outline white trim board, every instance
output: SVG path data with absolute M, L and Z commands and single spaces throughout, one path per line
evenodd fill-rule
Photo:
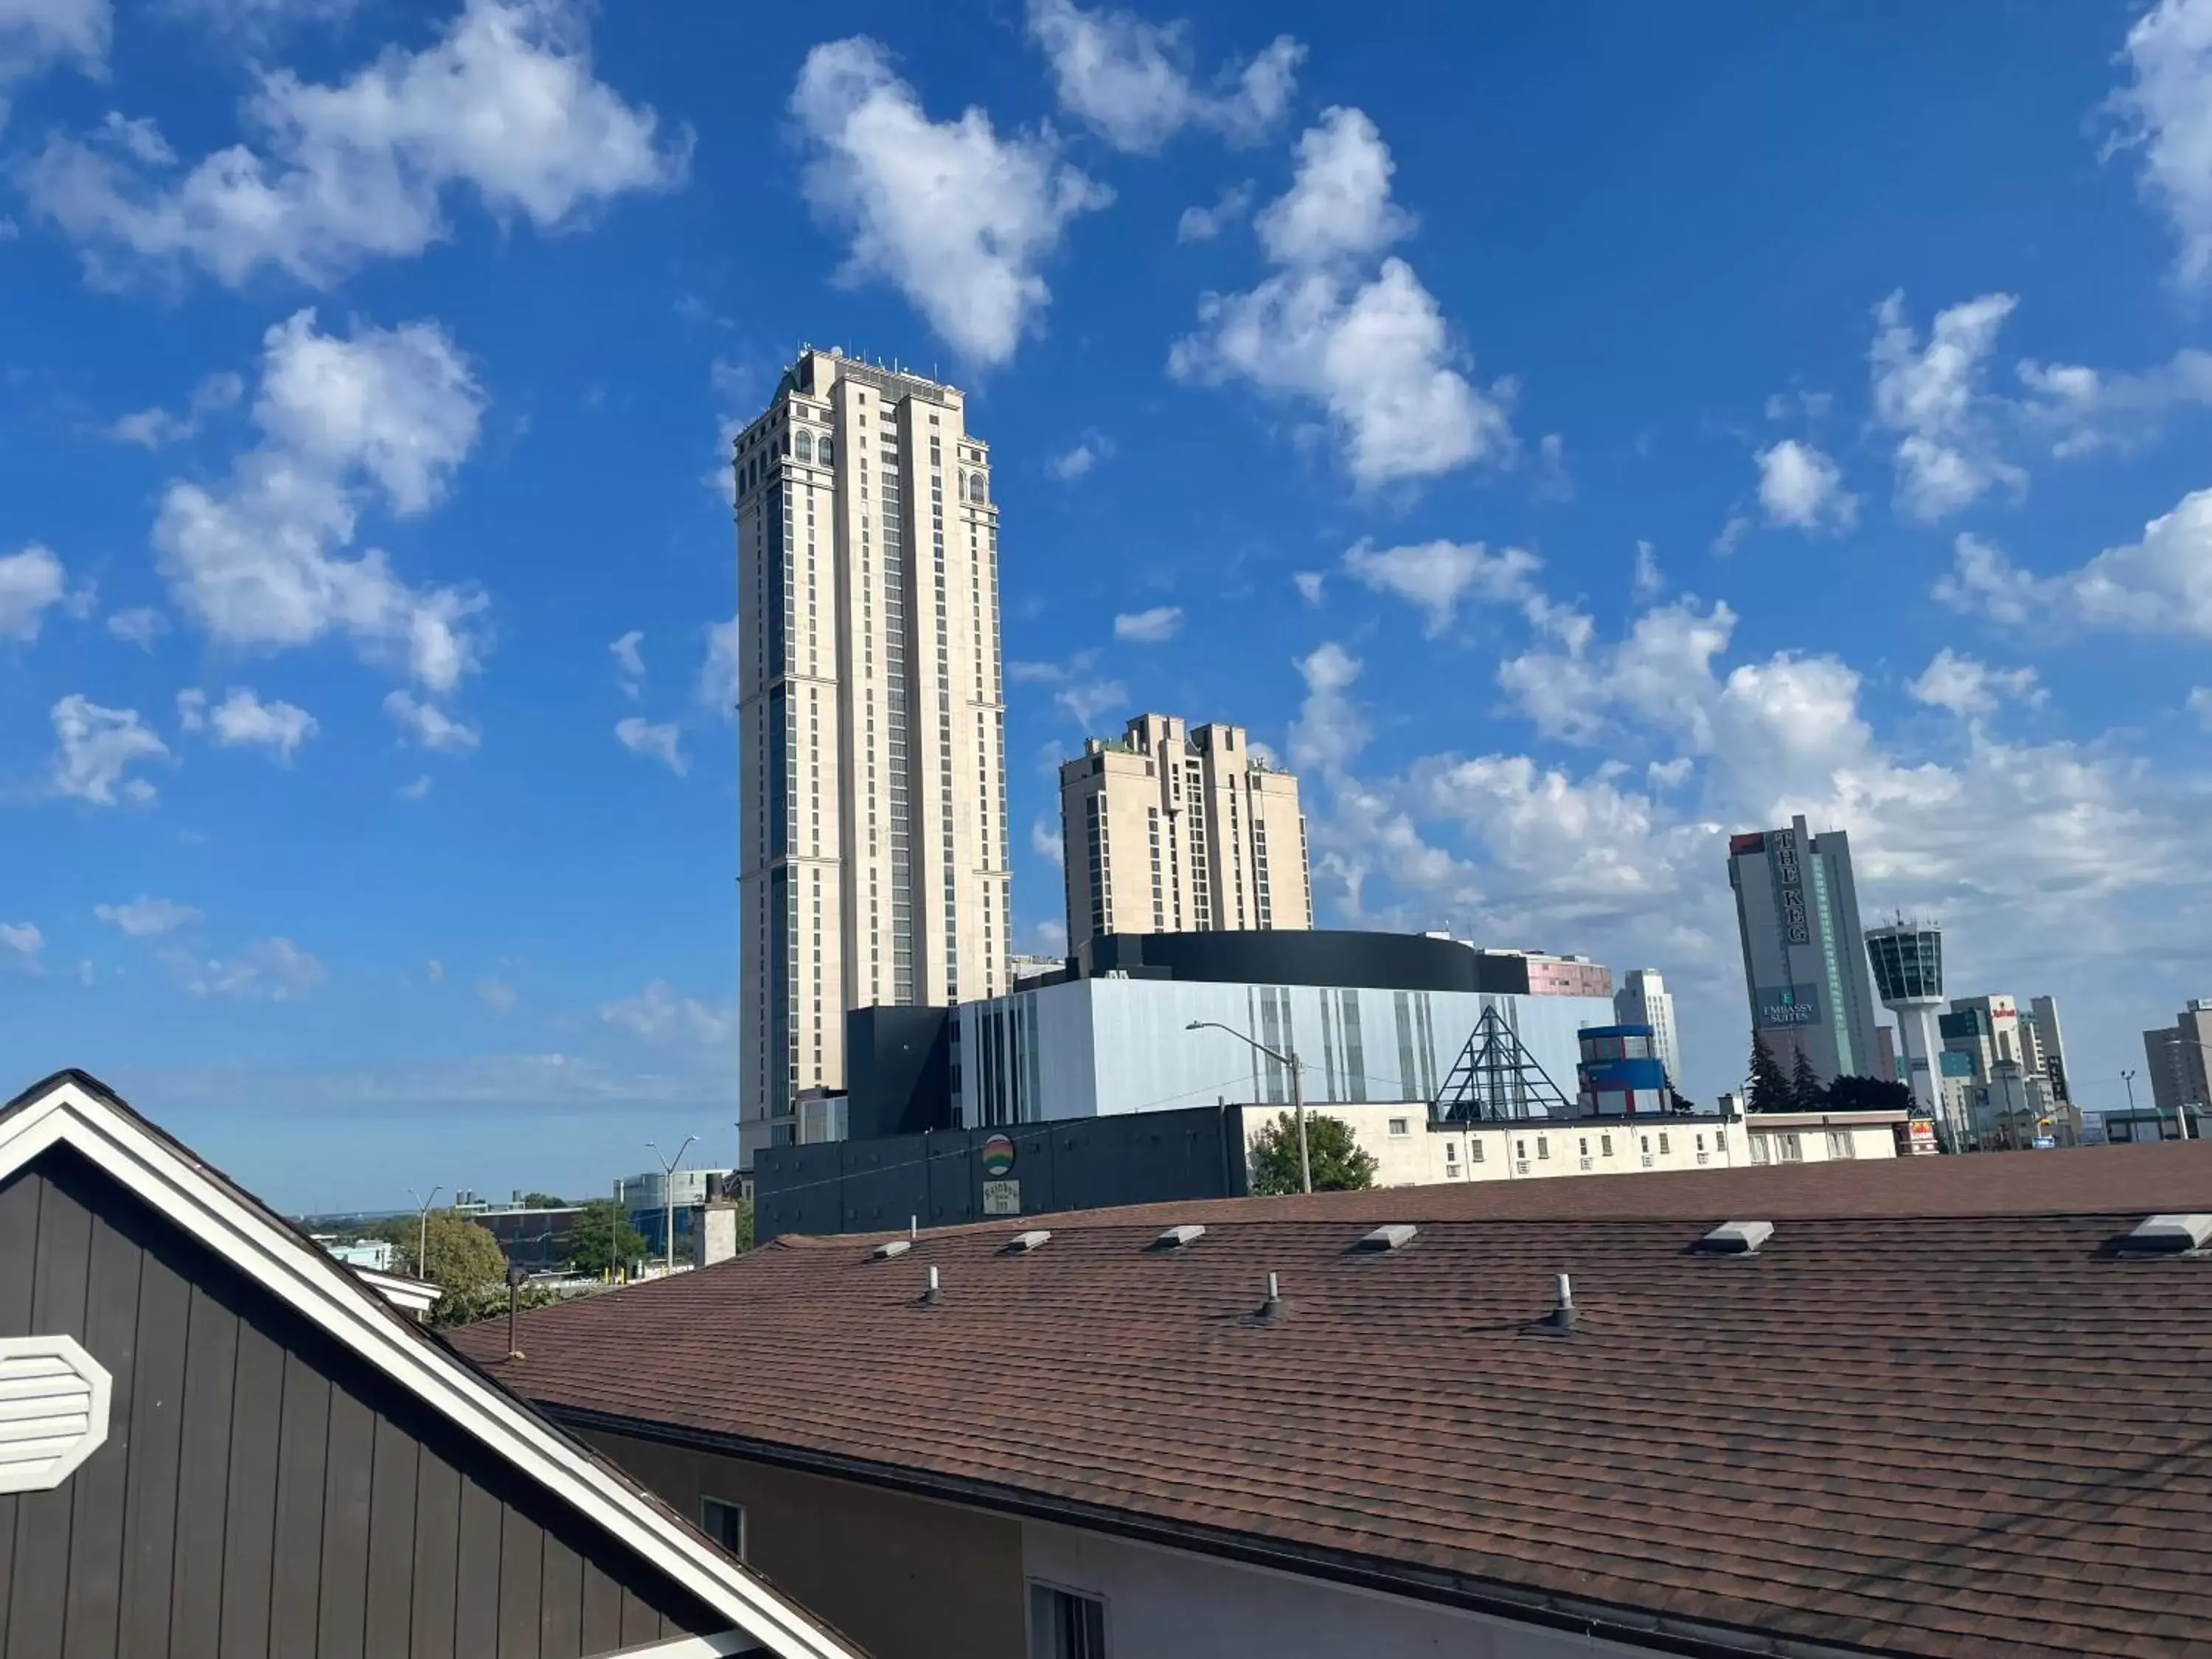
M 688 1524 L 630 1487 L 625 1479 L 393 1312 L 349 1269 L 257 1205 L 240 1202 L 224 1182 L 161 1137 L 119 1102 L 66 1074 L 0 1115 L 0 1180 L 57 1145 L 66 1145 L 283 1303 L 533 1480 L 781 1659 L 860 1659 L 857 1650 L 728 1559 Z

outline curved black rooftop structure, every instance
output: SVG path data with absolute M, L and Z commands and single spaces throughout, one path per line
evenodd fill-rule
M 1205 932 L 1100 935 L 1086 942 L 1073 962 L 1079 977 L 1097 977 L 1109 974 L 1184 981 L 1416 990 L 1528 994 L 1526 960 L 1515 956 L 1481 953 L 1458 941 L 1416 934 L 1346 930 L 1225 930 Z

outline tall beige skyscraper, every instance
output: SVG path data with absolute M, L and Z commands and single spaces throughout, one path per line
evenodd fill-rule
M 1181 718 L 1150 713 L 1132 720 L 1121 738 L 1087 740 L 1085 755 L 1061 764 L 1060 782 L 1068 943 L 1072 953 L 1097 934 L 1311 927 L 1312 919 L 1305 831 L 1296 777 L 1255 757 L 1243 728 L 1212 723 L 1188 732 Z
M 784 374 L 769 407 L 738 439 L 734 453 L 739 590 L 740 873 L 742 1075 L 739 1157 L 795 1139 L 793 1101 L 802 1091 L 843 1086 L 845 1011 L 873 1005 L 943 1006 L 1009 989 L 1010 915 L 995 509 L 987 447 L 966 432 L 958 390 L 829 351 L 805 349 Z

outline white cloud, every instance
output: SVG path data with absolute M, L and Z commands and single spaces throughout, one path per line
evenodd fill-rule
M 1864 710 L 1861 675 L 1839 657 L 1782 652 L 1729 663 L 1734 612 L 1686 597 L 1639 613 L 1621 637 L 1571 636 L 1536 622 L 1547 640 L 1500 669 L 1508 696 L 1548 736 L 1607 744 L 1585 769 L 1516 752 L 1425 754 L 1382 776 L 1357 771 L 1368 733 L 1353 693 L 1359 664 L 1339 645 L 1299 664 L 1308 687 L 1291 751 L 1307 778 L 1315 885 L 1326 917 L 1399 929 L 1449 925 L 1460 936 L 1662 963 L 1686 986 L 1684 1009 L 1741 1007 L 1735 923 L 1719 869 L 1729 831 L 1807 817 L 1850 830 L 1863 905 L 1939 911 L 1972 942 L 1979 974 L 1996 983 L 2046 970 L 2054 935 L 2098 966 L 2058 994 L 2086 998 L 2118 961 L 2194 959 L 2212 871 L 2192 855 L 2207 780 L 2163 754 L 2155 765 L 2125 750 L 2118 732 L 2088 743 L 2002 743 L 1980 718 L 1903 725 L 1916 750 L 1885 739 Z M 2024 672 L 1954 662 L 1920 677 L 1915 688 L 1970 712 L 1985 697 L 2039 699 L 2043 689 Z M 1716 1018 L 1711 1036 L 1687 1017 L 1692 1071 L 1713 1088 L 1740 1058 L 1739 1027 Z
M 2032 396 L 2020 405 L 2021 418 L 2029 429 L 2049 439 L 2054 458 L 2069 459 L 2106 449 L 2131 450 L 2154 436 L 2163 415 L 2177 406 L 2212 404 L 2212 352 L 2185 347 L 2166 363 L 2142 372 L 2112 372 L 2083 366 L 2021 361 L 2015 371 Z
M 653 723 L 635 715 L 619 720 L 614 729 L 619 742 L 631 753 L 659 761 L 678 777 L 687 775 L 690 762 L 681 750 L 679 729 L 673 723 Z
M 205 416 L 235 406 L 245 389 L 241 376 L 224 372 L 204 379 L 194 389 L 184 415 L 173 415 L 157 405 L 119 417 L 107 431 L 110 438 L 153 450 L 196 436 Z
M 1692 596 L 1645 611 L 1636 618 L 1626 638 L 1614 644 L 1591 647 L 1586 637 L 1564 636 L 1564 648 L 1538 648 L 1509 659 L 1499 665 L 1498 682 L 1544 736 L 1591 742 L 1609 728 L 1617 708 L 1662 711 L 1702 748 L 1710 739 L 1696 692 L 1732 635 L 1736 617 L 1723 602 L 1704 611 Z
M 149 648 L 154 639 L 167 631 L 170 624 L 166 615 L 155 607 L 136 607 L 111 614 L 106 622 L 106 629 L 112 637 L 143 648 Z
M 300 744 L 319 730 L 317 720 L 305 710 L 280 700 L 264 704 L 251 689 L 233 688 L 222 702 L 208 709 L 198 693 L 179 694 L 180 720 L 187 731 L 198 731 L 204 720 L 217 744 L 223 747 L 258 746 L 270 750 L 279 760 L 289 763 Z
M 180 951 L 168 953 L 165 959 L 191 994 L 285 1002 L 301 999 L 326 981 L 328 975 L 322 963 L 287 938 L 273 937 L 250 944 L 231 958 L 198 958 Z
M 34 924 L 0 922 L 0 960 L 20 969 L 42 971 L 40 958 L 45 943 L 40 931 Z
M 574 0 L 469 0 L 439 40 L 418 52 L 392 49 L 337 84 L 312 84 L 289 70 L 264 70 L 242 114 L 258 144 L 233 143 L 180 173 L 161 161 L 151 125 L 126 123 L 87 141 L 56 135 L 21 171 L 33 204 L 82 246 L 93 274 L 112 279 L 134 261 L 169 268 L 195 264 L 232 287 L 269 268 L 309 283 L 329 284 L 370 258 L 410 258 L 449 234 L 445 201 L 456 189 L 471 191 L 493 215 L 556 231 L 625 192 L 673 187 L 685 175 L 689 137 L 663 145 L 651 109 L 629 106 L 593 75 L 584 7 Z
M 1231 225 L 1242 221 L 1250 210 L 1254 195 L 1253 181 L 1246 180 L 1225 189 L 1212 206 L 1194 205 L 1185 209 L 1177 221 L 1177 241 L 1184 244 L 1212 240 Z
M 53 793 L 103 805 L 116 805 L 118 793 L 138 804 L 153 799 L 155 786 L 139 778 L 125 776 L 128 768 L 136 763 L 167 757 L 170 750 L 135 710 L 112 709 L 94 703 L 81 694 L 70 694 L 52 705 L 51 715 L 58 744 L 48 782 Z
M 1299 142 L 1299 168 L 1289 192 L 1262 211 L 1258 221 L 1262 243 L 1280 269 L 1249 292 L 1202 296 L 1199 331 L 1176 343 L 1168 366 L 1176 377 L 1213 385 L 1240 378 L 1267 392 L 1311 399 L 1328 410 L 1353 479 L 1364 488 L 1435 476 L 1475 461 L 1511 458 L 1510 384 L 1480 392 L 1464 376 L 1438 305 L 1405 260 L 1384 258 L 1372 278 L 1363 276 L 1364 260 L 1411 229 L 1411 220 L 1389 201 L 1390 157 L 1371 121 L 1357 109 L 1333 108 Z
M 399 727 L 404 738 L 426 749 L 450 752 L 462 752 L 479 747 L 481 732 L 466 723 L 454 720 L 434 704 L 416 698 L 404 690 L 395 689 L 384 699 L 384 709 Z
M 1982 386 L 1983 370 L 2000 329 L 2017 302 L 2011 294 L 1990 293 L 1938 312 L 1924 348 L 1905 315 L 1901 291 L 1886 297 L 1875 312 L 1878 329 L 1870 353 L 1875 415 L 1882 424 L 1903 434 L 1894 449 L 1898 508 L 1911 516 L 1932 523 L 1964 507 L 1996 484 L 2021 491 L 2027 483 L 2023 471 L 2002 459 L 1991 425 L 1990 401 Z
M 1844 489 L 1840 468 L 1818 448 L 1796 440 L 1784 440 L 1754 453 L 1760 475 L 1759 495 L 1768 524 L 1816 531 L 1826 528 L 1846 531 L 1856 522 L 1859 498 Z
M 985 111 L 971 106 L 956 121 L 931 122 L 913 89 L 893 73 L 884 49 L 872 40 L 859 37 L 817 46 L 807 55 L 790 106 L 811 146 L 803 189 L 817 216 L 852 236 L 844 281 L 882 277 L 903 292 L 934 331 L 964 357 L 986 367 L 1010 361 L 1024 333 L 1037 328 L 1051 296 L 1038 267 L 1054 252 L 1070 220 L 1109 203 L 1112 193 L 1060 161 L 1050 131 L 1000 138 Z
M 1063 866 L 1065 855 L 1060 823 L 1055 818 L 1039 817 L 1032 822 L 1030 838 L 1033 853 L 1048 861 L 1056 867 Z
M 2207 731 L 2212 731 L 2212 688 L 2193 687 L 2184 702 L 2185 709 L 2196 716 Z
M 1088 429 L 1073 447 L 1049 459 L 1046 465 L 1047 474 L 1061 482 L 1073 482 L 1089 475 L 1098 464 L 1113 457 L 1115 447 L 1109 436 Z
M 1297 164 L 1291 188 L 1261 212 L 1255 224 L 1265 252 L 1278 264 L 1299 268 L 1327 264 L 1345 258 L 1374 255 L 1413 233 L 1413 219 L 1390 199 L 1395 163 L 1373 121 L 1359 109 L 1337 106 L 1324 112 L 1318 125 L 1304 133 L 1296 146 Z
M 0 0 L 0 123 L 5 123 L 9 90 L 52 64 L 73 61 L 88 74 L 102 74 L 112 32 L 111 0 Z
M 598 1011 L 601 1022 L 650 1043 L 667 1045 L 718 1043 L 726 1040 L 733 1024 L 732 1015 L 694 999 L 679 997 L 665 981 L 650 981 L 637 996 L 604 1002 Z
M 367 482 L 375 484 L 394 513 L 417 514 L 434 503 L 478 435 L 483 397 L 460 355 L 436 324 L 357 329 L 350 340 L 318 334 L 313 311 L 302 311 L 266 332 L 261 393 L 253 410 L 266 441 L 238 459 L 228 483 L 215 491 L 181 480 L 169 484 L 153 535 L 160 568 L 179 608 L 220 643 L 271 649 L 305 645 L 329 633 L 346 634 L 368 656 L 400 662 L 428 688 L 448 691 L 477 662 L 479 646 L 469 623 L 485 605 L 482 595 L 455 587 L 412 588 L 396 576 L 380 549 L 348 560 L 339 551 L 352 543 Z
M 1765 400 L 1763 410 L 1766 420 L 1778 422 L 1795 418 L 1818 421 L 1826 417 L 1832 404 L 1832 395 L 1826 392 L 1795 390 L 1771 394 Z
M 1117 641 L 1143 643 L 1163 643 L 1174 638 L 1181 631 L 1184 617 L 1179 606 L 1164 605 L 1149 608 L 1139 612 L 1116 614 L 1113 625 L 1114 636 Z
M 1640 539 L 1636 543 L 1632 583 L 1633 597 L 1640 603 L 1654 599 L 1665 587 L 1665 578 L 1658 564 L 1653 545 L 1650 541 Z
M 410 800 L 420 800 L 431 793 L 434 781 L 429 775 L 424 773 L 410 781 L 398 787 L 394 793 L 402 799 Z
M 1090 11 L 1066 0 L 1030 0 L 1029 23 L 1031 36 L 1048 57 L 1062 107 L 1087 122 L 1118 149 L 1151 155 L 1186 126 L 1216 130 L 1237 143 L 1255 142 L 1274 126 L 1287 108 L 1306 49 L 1284 35 L 1246 64 L 1224 65 L 1208 91 L 1194 82 L 1182 24 L 1158 25 L 1109 6 Z
M 514 988 L 494 977 L 486 977 L 477 981 L 474 988 L 477 998 L 482 1004 L 497 1012 L 504 1014 L 510 1012 L 518 1005 L 518 994 Z
M 1954 569 L 1936 586 L 1936 597 L 1954 608 L 2006 626 L 2039 625 L 2055 631 L 2074 629 L 2142 634 L 2175 634 L 2212 641 L 2212 489 L 2186 495 L 2173 510 L 2148 523 L 2140 541 L 2105 550 L 2075 569 L 2045 578 L 2018 568 L 2000 550 L 1972 536 L 1960 536 L 1955 544 Z
M 1016 683 L 1042 684 L 1057 684 L 1068 678 L 1068 672 L 1058 664 L 1017 659 L 1006 665 L 1006 678 Z
M 1370 733 L 1360 712 L 1347 694 L 1362 672 L 1363 664 L 1336 641 L 1325 641 L 1296 664 L 1306 684 L 1307 694 L 1289 733 L 1289 748 L 1294 765 L 1333 772 L 1346 767 L 1364 746 Z
M 157 937 L 199 921 L 202 913 L 194 907 L 141 894 L 137 899 L 119 903 L 94 905 L 93 913 L 97 920 L 116 927 L 131 938 Z
M 2128 124 L 2125 138 L 2142 150 L 2142 189 L 2163 207 L 2181 243 L 2175 275 L 2185 285 L 2201 284 L 2212 271 L 2212 8 L 2203 0 L 2162 0 L 2130 27 L 2124 47 L 2132 80 L 2114 94 L 2113 103 Z
M 633 629 L 610 643 L 608 649 L 617 661 L 621 689 L 633 702 L 641 696 L 642 681 L 646 672 L 641 655 L 641 647 L 643 635 L 641 630 Z
M 1101 716 L 1121 710 L 1127 704 L 1127 688 L 1118 680 L 1074 679 L 1054 692 L 1054 702 L 1075 725 L 1087 731 L 1096 725 Z
M 2047 696 L 2038 684 L 2039 675 L 2031 666 L 2002 672 L 1945 647 L 1941 649 L 1919 677 L 1906 684 L 1910 696 L 1922 703 L 1947 709 L 1965 719 L 1991 714 L 2006 697 L 2039 705 Z
M 46 611 L 64 600 L 66 586 L 65 574 L 61 561 L 48 548 L 33 544 L 13 554 L 0 556 L 0 638 L 29 641 L 37 639 Z
M 702 705 L 716 709 L 726 720 L 733 719 L 738 696 L 738 621 L 734 618 L 728 622 L 711 624 L 707 632 L 707 649 L 696 686 L 696 699 Z
M 1292 581 L 1302 599 L 1309 606 L 1317 608 L 1323 604 L 1326 588 L 1325 573 L 1312 571 L 1298 571 L 1292 574 Z
M 191 15 L 207 26 L 260 42 L 292 27 L 342 22 L 362 4 L 362 0 L 166 0 L 168 6 L 179 13 Z
M 1480 543 L 1461 544 L 1441 540 L 1378 550 L 1364 540 L 1346 551 L 1342 561 L 1345 570 L 1373 591 L 1393 593 L 1423 610 L 1426 633 L 1432 637 L 1442 635 L 1453 623 L 1459 604 L 1468 597 L 1486 603 L 1523 602 L 1535 592 L 1531 580 L 1542 562 L 1524 550 L 1510 547 L 1492 554 Z

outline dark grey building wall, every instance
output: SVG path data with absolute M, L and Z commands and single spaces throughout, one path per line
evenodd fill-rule
M 646 1562 L 586 1523 L 65 1148 L 56 1148 L 0 1184 L 0 1336 L 72 1335 L 113 1375 L 110 1431 L 104 1444 L 53 1492 L 0 1496 L 0 1659 L 582 1659 L 654 1638 L 727 1626 Z
M 978 1128 L 799 1146 L 766 1148 L 757 1153 L 754 1170 L 757 1237 L 763 1242 L 788 1231 L 824 1235 L 903 1229 L 911 1218 L 929 1227 L 983 1219 L 981 1148 L 993 1135 L 1004 1133 L 1012 1139 L 1022 1215 L 1172 1200 L 1242 1195 L 1246 1187 L 1245 1163 L 1235 1114 L 1217 1106 L 1019 1125 L 1003 1131 Z
M 909 1134 L 950 1127 L 953 1120 L 950 1067 L 950 1012 L 947 1008 L 881 1006 L 851 1010 L 845 1015 L 848 1134 L 853 1139 Z
M 1086 978 L 1112 972 L 1199 981 L 1443 991 L 1511 990 L 1515 986 L 1478 984 L 1478 953 L 1456 941 L 1378 931 L 1320 930 L 1225 930 L 1173 933 L 1103 935 L 1086 942 L 1075 960 Z M 1517 990 L 1528 991 L 1524 963 Z

